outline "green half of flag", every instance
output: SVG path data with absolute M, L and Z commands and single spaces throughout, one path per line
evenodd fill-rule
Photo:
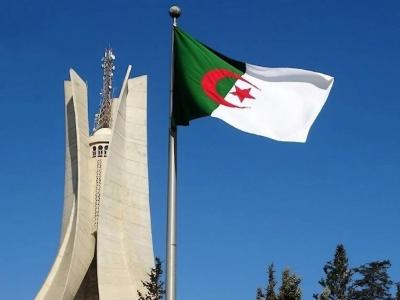
M 230 71 L 234 74 L 242 75 L 245 71 L 246 65 L 244 63 L 233 60 L 211 49 L 193 38 L 178 28 L 174 26 L 174 85 L 173 102 L 172 125 L 189 125 L 189 121 L 201 117 L 210 115 L 219 106 L 218 102 L 212 100 L 202 84 L 205 75 L 211 71 L 225 70 Z M 216 74 L 215 76 L 222 79 L 215 82 L 216 93 L 224 97 L 232 87 L 237 79 L 233 77 L 226 76 Z

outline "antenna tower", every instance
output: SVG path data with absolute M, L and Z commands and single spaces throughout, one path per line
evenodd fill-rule
M 111 119 L 112 113 L 111 109 L 112 103 L 112 86 L 113 72 L 115 68 L 114 64 L 115 56 L 113 53 L 111 48 L 105 49 L 104 57 L 102 58 L 103 80 L 103 85 L 101 93 L 102 99 L 100 105 L 100 111 L 95 116 L 95 126 L 94 131 L 103 128 L 111 128 Z

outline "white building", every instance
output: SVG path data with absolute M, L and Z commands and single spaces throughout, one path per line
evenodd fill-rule
M 60 242 L 58 253 L 50 272 L 36 298 L 38 300 L 95 300 L 120 300 L 137 299 L 137 291 L 142 289 L 141 280 L 147 280 L 147 275 L 154 263 L 149 202 L 147 151 L 147 76 L 142 76 L 130 79 L 131 66 L 129 66 L 118 98 L 112 99 L 112 76 L 114 56 L 111 50 L 106 50 L 103 60 L 104 77 L 100 112 L 96 115 L 95 130 L 89 134 L 87 95 L 87 86 L 74 70 L 70 69 L 70 80 L 64 82 L 65 96 L 66 139 L 65 180 L 64 207 Z

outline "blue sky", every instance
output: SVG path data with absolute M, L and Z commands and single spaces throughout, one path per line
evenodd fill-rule
M 192 35 L 217 50 L 235 59 L 270 67 L 297 67 L 326 73 L 335 77 L 335 83 L 328 101 L 313 127 L 307 144 L 281 143 L 240 132 L 217 120 L 204 118 L 179 131 L 179 186 L 178 299 L 202 300 L 227 299 L 237 300 L 255 299 L 255 288 L 264 285 L 266 264 L 274 262 L 278 270 L 288 267 L 301 276 L 304 299 L 311 299 L 312 292 L 317 292 L 323 264 L 332 257 L 335 246 L 344 242 L 352 267 L 372 260 L 389 258 L 392 262 L 391 277 L 400 282 L 400 200 L 400 107 L 398 71 L 400 67 L 400 4 L 396 1 L 292 1 L 203 1 L 180 1 L 183 13 L 178 24 Z M 173 3 L 166 1 L 20 1 L 3 3 L 0 13 L 1 100 L 2 105 L 0 195 L 0 287 L 2 299 L 32 299 L 47 275 L 57 251 L 62 212 L 64 159 L 64 116 L 63 83 L 71 66 L 89 83 L 90 120 L 98 108 L 101 83 L 100 57 L 110 43 L 117 55 L 115 83 L 117 95 L 128 64 L 132 64 L 134 75 L 149 74 L 148 107 L 150 188 L 155 253 L 165 261 L 166 189 L 170 30 L 169 6 Z

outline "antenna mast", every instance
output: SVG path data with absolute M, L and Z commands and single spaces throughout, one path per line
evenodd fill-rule
M 114 64 L 115 56 L 113 53 L 111 48 L 105 49 L 104 57 L 102 58 L 103 80 L 103 85 L 101 94 L 102 96 L 99 113 L 96 114 L 95 119 L 95 126 L 94 131 L 103 128 L 111 128 L 111 119 L 112 113 L 111 109 L 112 105 L 112 84 L 113 72 L 115 68 Z

